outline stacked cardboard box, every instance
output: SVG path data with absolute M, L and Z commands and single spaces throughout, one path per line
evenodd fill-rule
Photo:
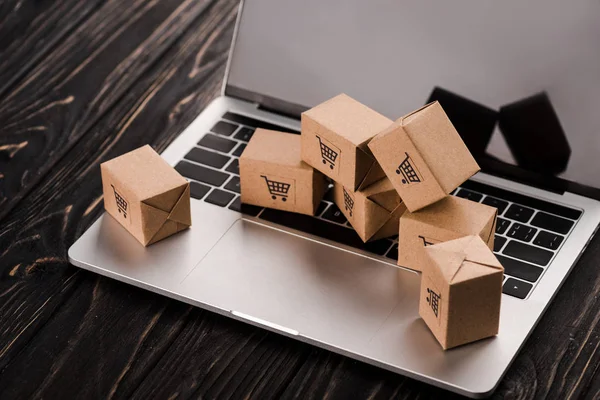
M 399 234 L 399 252 L 398 265 L 423 272 L 423 279 L 443 281 L 445 271 L 457 271 L 463 261 L 468 264 L 462 271 L 470 271 L 478 260 L 492 269 L 461 275 L 459 288 L 445 291 L 446 295 L 474 291 L 486 281 L 481 276 L 493 275 L 492 285 L 503 272 L 492 253 L 496 220 L 496 208 L 450 196 L 455 189 L 479 170 L 478 165 L 438 102 L 431 103 L 395 121 L 389 119 L 346 95 L 341 94 L 301 114 L 301 137 L 282 133 L 257 130 L 240 160 L 241 198 L 245 203 L 314 215 L 326 187 L 325 176 L 333 181 L 333 200 L 364 242 Z M 429 325 L 445 349 L 497 333 L 500 293 L 496 291 L 477 303 L 479 308 L 494 311 L 487 316 L 486 325 L 491 327 L 480 332 L 461 333 L 459 339 L 450 337 L 456 319 L 448 321 L 444 329 L 434 329 L 430 319 Z M 460 302 L 446 302 L 443 315 L 473 315 L 469 323 L 476 324 L 480 314 L 463 309 L 463 314 L 451 307 L 463 307 Z M 428 246 L 458 239 L 459 243 L 428 252 Z M 452 276 L 445 281 L 448 287 L 458 282 Z M 468 247 L 469 254 L 461 254 L 461 246 Z M 478 239 L 460 242 L 465 237 Z

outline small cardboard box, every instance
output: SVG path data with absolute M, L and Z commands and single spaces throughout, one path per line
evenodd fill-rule
M 320 173 L 301 160 L 301 140 L 299 135 L 262 129 L 257 129 L 239 160 L 241 195 L 241 202 L 249 204 L 310 215 L 314 215 L 326 189 L 325 177 Z
M 334 183 L 334 201 L 338 207 L 346 217 L 363 241 L 373 240 L 396 235 L 397 233 L 399 217 L 407 210 L 402 201 L 389 180 L 384 178 L 362 190 L 354 192 L 338 183 Z
M 480 203 L 453 196 L 447 196 L 441 200 L 419 211 L 413 213 L 407 212 L 401 216 L 399 226 L 399 252 L 398 265 L 418 271 L 422 271 L 427 262 L 424 250 L 426 246 L 459 238 L 466 235 L 477 235 L 481 237 L 491 250 L 493 249 L 496 224 L 497 209 Z
M 425 251 L 429 259 L 429 265 L 422 275 L 419 308 L 419 313 L 443 348 L 447 349 L 496 335 L 499 329 L 499 322 L 504 268 L 479 236 L 467 236 L 462 238 L 427 247 Z
M 375 157 L 411 212 L 416 211 L 441 199 L 456 188 L 479 170 L 478 165 L 438 102 L 434 102 L 399 119 L 376 136 L 368 145 Z
M 188 182 L 157 153 L 147 145 L 101 164 L 101 172 L 103 188 L 105 209 L 113 217 L 141 243 L 145 246 L 154 243 L 191 226 L 190 195 L 190 187 Z
M 340 94 L 301 114 L 302 159 L 307 163 L 333 180 L 354 191 L 363 188 L 383 178 L 384 174 L 367 145 L 372 138 L 393 122 L 384 116 L 344 94 Z

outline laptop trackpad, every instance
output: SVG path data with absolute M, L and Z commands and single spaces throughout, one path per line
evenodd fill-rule
M 340 346 L 357 346 L 373 338 L 384 322 L 397 324 L 411 323 L 417 316 L 418 276 L 414 273 L 399 269 L 392 265 L 380 262 L 244 220 L 238 220 L 215 246 L 196 266 L 178 288 L 180 294 L 195 301 L 215 306 L 228 311 L 245 314 L 298 332 L 304 336 Z M 396 321 L 386 321 L 391 315 Z

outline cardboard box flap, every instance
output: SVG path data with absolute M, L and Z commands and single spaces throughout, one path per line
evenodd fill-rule
M 361 181 L 355 183 L 357 190 L 361 190 L 380 180 L 386 176 L 380 165 L 372 155 L 358 148 L 357 149 L 356 157 L 357 161 L 355 167 L 355 177 L 363 177 Z
M 494 242 L 497 220 L 497 208 L 494 214 L 494 215 L 494 216 L 490 222 L 490 223 L 486 224 L 482 232 L 482 238 L 486 243 L 489 248 L 492 249 L 494 248 Z
M 445 267 L 439 269 L 439 271 L 446 282 L 451 283 L 461 267 L 464 260 L 465 260 L 466 256 L 463 252 L 451 251 L 446 249 L 440 248 L 436 245 L 427 246 L 425 250 L 433 262 L 437 265 L 442 265 Z
M 168 219 L 169 213 L 144 203 L 140 203 L 141 214 L 144 224 L 142 228 L 143 240 L 144 244 L 149 244 L 150 241 L 160 229 Z
M 479 236 L 472 235 L 430 246 L 427 246 L 425 250 L 433 261 L 439 265 L 444 265 L 441 272 L 448 283 L 455 283 L 473 279 L 487 275 L 504 269 L 487 245 Z
M 438 101 L 433 101 L 407 114 L 400 118 L 401 123 L 404 123 L 404 121 L 408 122 L 415 114 L 417 114 L 431 106 Z
M 406 206 L 401 202 L 389 215 L 388 219 L 382 226 L 376 234 L 372 236 L 370 240 L 375 240 L 388 237 L 393 236 L 398 234 L 398 222 L 400 217 L 406 210 Z
M 374 202 L 388 211 L 393 212 L 402 202 L 401 198 L 395 190 L 390 180 L 386 178 L 374 183 L 363 190 L 364 195 L 370 200 Z
M 190 200 L 189 202 L 190 194 L 190 187 L 189 182 L 185 187 L 183 192 L 173 207 L 167 219 L 187 226 L 191 226 L 191 217 Z
M 365 237 L 370 238 L 382 228 L 391 217 L 391 213 L 370 200 L 366 198 L 365 211 L 365 215 L 370 217 L 368 218 L 365 217 L 364 226 L 364 233 Z M 352 224 L 352 219 L 350 219 L 350 220 Z
M 144 203 L 155 208 L 159 209 L 168 213 L 172 210 L 174 206 L 180 199 L 186 189 L 190 183 L 186 182 L 179 186 L 167 191 L 145 199 L 139 199 Z
M 178 232 L 186 227 L 181 224 L 171 220 L 167 220 L 154 235 L 147 244 L 152 244 Z

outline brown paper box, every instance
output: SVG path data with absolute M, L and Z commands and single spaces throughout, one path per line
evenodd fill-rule
M 415 213 L 405 212 L 400 219 L 399 228 L 399 252 L 398 265 L 418 271 L 422 271 L 427 262 L 424 250 L 425 246 L 459 238 L 468 235 L 478 235 L 486 242 L 489 248 L 493 250 L 497 209 L 480 203 L 453 196 L 447 196 L 441 200 Z
M 239 160 L 241 195 L 242 203 L 312 215 L 314 214 L 324 194 L 326 186 L 325 177 L 320 173 L 301 160 L 300 151 L 301 144 L 299 135 L 261 129 L 257 129 Z
M 343 93 L 303 113 L 301 117 L 302 159 L 310 165 L 335 181 L 352 190 L 364 188 L 370 184 L 382 179 L 385 175 L 376 161 L 367 145 L 374 136 L 394 122 Z
M 334 183 L 334 201 L 338 207 L 346 217 L 363 241 L 373 240 L 396 235 L 397 233 L 399 219 L 406 209 L 399 196 L 388 179 L 384 178 L 362 190 L 354 192 L 338 183 Z
M 467 236 L 458 239 L 427 247 L 425 251 L 429 259 L 429 263 L 422 275 L 419 311 L 420 315 L 444 349 L 450 348 L 498 334 L 504 269 L 483 240 L 478 236 Z
M 441 199 L 456 188 L 479 170 L 478 165 L 438 102 L 433 102 L 418 110 L 399 119 L 381 132 L 368 145 L 375 157 L 411 212 L 418 210 Z
M 156 153 L 150 146 L 147 145 L 101 164 L 101 170 L 105 209 L 113 217 L 141 243 L 145 246 L 154 243 L 191 226 L 190 197 L 190 190 L 189 183 L 173 168 Z

